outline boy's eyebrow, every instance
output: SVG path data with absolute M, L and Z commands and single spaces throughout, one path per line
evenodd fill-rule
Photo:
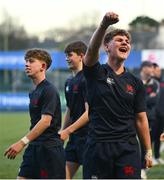
M 31 57 L 29 58 L 25 58 L 25 61 L 32 61 L 36 59 Z

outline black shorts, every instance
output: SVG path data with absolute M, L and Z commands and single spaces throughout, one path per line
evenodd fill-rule
M 65 159 L 64 150 L 62 146 L 63 145 L 54 146 L 56 145 L 49 145 L 42 144 L 38 145 L 29 145 L 26 149 L 23 156 L 23 161 L 20 167 L 20 170 L 18 176 L 24 177 L 30 179 L 65 179 L 66 175 L 65 174 Z
M 85 147 L 86 141 L 86 137 L 80 137 L 75 135 L 71 135 L 69 140 L 66 146 L 65 151 L 66 157 L 66 161 L 74 162 L 79 164 L 80 165 L 84 164 L 83 163 L 83 155 Z
M 138 142 L 136 138 L 133 138 L 126 142 L 104 142 L 89 144 L 87 144 L 86 150 L 84 154 L 83 175 L 84 179 L 90 179 L 94 178 L 99 179 L 140 179 L 141 177 L 141 161 L 139 147 Z

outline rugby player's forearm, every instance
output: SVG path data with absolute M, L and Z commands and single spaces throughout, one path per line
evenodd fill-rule
M 48 115 L 42 115 L 41 119 L 40 120 L 34 127 L 26 136 L 29 140 L 30 142 L 37 138 L 39 136 L 50 126 L 52 118 L 52 116 Z
M 68 130 L 70 134 L 74 132 L 80 128 L 81 128 L 88 123 L 89 119 L 88 118 L 88 111 L 85 111 L 80 118 L 71 125 L 68 127 L 67 126 L 67 130 Z
M 93 65 L 98 61 L 99 55 L 99 50 L 101 46 L 104 35 L 105 35 L 106 29 L 100 25 L 96 30 L 93 35 L 89 43 L 89 44 L 84 60 L 84 64 L 88 66 L 92 66 Z
M 100 25 L 96 30 L 93 35 L 89 43 L 89 48 L 88 48 L 91 52 L 92 50 L 93 48 L 93 51 L 98 51 L 102 43 L 102 41 L 106 31 L 106 29 Z
M 148 122 L 147 118 L 146 113 L 143 112 L 138 114 L 141 114 L 137 116 L 136 126 L 137 128 L 138 136 L 140 140 L 143 144 L 145 148 L 145 150 L 150 150 L 151 148 L 151 142 L 149 128 Z
M 71 125 L 72 122 L 70 118 L 70 110 L 67 106 L 64 117 L 64 121 L 63 125 L 62 130 L 65 129 L 70 125 Z

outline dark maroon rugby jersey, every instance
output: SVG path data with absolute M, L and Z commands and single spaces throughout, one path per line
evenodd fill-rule
M 86 83 L 85 78 L 82 71 L 81 71 L 77 73 L 75 77 L 72 76 L 67 79 L 65 83 L 65 90 L 66 104 L 67 106 L 70 110 L 70 117 L 73 124 L 85 111 L 85 102 L 87 101 L 86 98 Z M 83 127 L 74 132 L 74 134 L 79 134 L 77 135 L 81 136 L 87 135 L 87 125 Z
M 159 82 L 156 79 L 152 78 L 145 84 L 144 85 L 146 93 L 146 105 L 147 109 L 146 110 L 149 122 L 149 126 L 152 127 L 153 124 L 155 119 L 156 119 L 156 114 L 155 110 L 157 105 L 157 102 L 159 98 L 160 86 Z M 152 97 L 152 94 L 156 94 L 154 95 Z
M 164 81 L 161 80 L 160 83 L 160 88 L 159 97 L 157 102 L 156 111 L 157 115 L 161 117 L 162 120 L 164 117 L 164 109 L 163 111 L 164 103 Z
M 90 125 L 89 128 L 89 136 L 91 140 L 95 140 L 100 142 L 121 141 L 126 141 L 130 137 L 136 135 L 135 122 L 135 114 L 141 112 L 146 112 L 145 97 L 145 92 L 142 81 L 127 71 L 125 70 L 123 74 L 117 75 L 113 71 L 108 64 L 100 65 L 99 61 L 98 63 L 91 67 L 84 66 L 84 74 L 86 78 L 88 94 L 89 112 Z
M 41 115 L 46 114 L 51 115 L 52 117 L 51 125 L 37 138 L 33 141 L 35 142 L 46 141 L 51 141 L 57 138 L 59 138 L 58 131 L 60 130 L 61 126 L 61 107 L 59 95 L 55 86 L 46 80 L 43 80 L 35 89 L 35 90 L 30 93 L 29 96 L 30 100 L 29 109 L 31 120 L 31 125 L 30 129 L 32 129 L 38 122 L 41 118 Z

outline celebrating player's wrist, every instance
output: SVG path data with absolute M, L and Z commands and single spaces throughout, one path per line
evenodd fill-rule
M 150 160 L 152 160 L 152 149 L 148 149 L 147 151 L 146 149 L 145 159 Z
M 24 146 L 25 146 L 31 141 L 25 136 L 20 140 Z

